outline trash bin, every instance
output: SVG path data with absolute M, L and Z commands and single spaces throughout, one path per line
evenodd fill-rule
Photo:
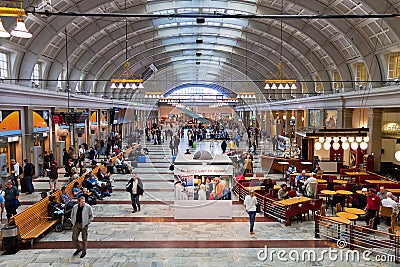
M 6 254 L 15 254 L 18 250 L 18 227 L 15 225 L 6 225 L 1 229 L 2 239 L 2 250 L 6 250 Z

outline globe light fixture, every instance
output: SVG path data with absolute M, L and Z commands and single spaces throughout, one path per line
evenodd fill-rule
M 323 145 L 319 142 L 315 142 L 314 147 L 314 149 L 318 151 L 321 150 L 322 146 Z
M 342 145 L 343 150 L 348 150 L 350 146 L 351 145 L 347 142 L 343 142 Z
M 335 142 L 332 144 L 332 148 L 335 150 L 339 150 L 340 146 L 341 145 L 337 142 Z
M 323 146 L 325 150 L 329 150 L 331 146 L 330 143 L 326 142 L 323 144 Z
M 357 142 L 352 142 L 351 145 L 351 149 L 353 150 L 357 150 L 359 145 L 358 144 Z

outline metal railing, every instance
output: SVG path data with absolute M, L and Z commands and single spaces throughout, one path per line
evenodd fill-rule
M 255 193 L 257 199 L 258 205 L 260 205 L 262 211 L 264 215 L 275 219 L 281 222 L 284 222 L 286 226 L 290 226 L 291 222 L 290 217 L 297 215 L 295 210 L 291 206 L 279 205 L 273 203 L 277 200 Z M 249 194 L 249 190 L 248 190 L 241 184 L 235 181 L 234 188 L 233 186 L 233 191 L 238 197 L 240 201 L 244 201 L 245 196 Z
M 347 248 L 352 251 L 357 250 L 357 251 L 347 253 L 353 255 L 363 255 L 364 258 L 366 254 L 370 259 L 378 257 L 382 261 L 400 263 L 400 235 L 374 230 L 368 227 L 356 225 L 352 223 L 350 224 L 341 223 L 329 217 L 324 217 L 317 214 L 315 217 L 315 238 L 324 238 L 337 243 L 337 248 L 342 249 Z

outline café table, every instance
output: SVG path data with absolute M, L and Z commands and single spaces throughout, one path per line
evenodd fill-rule
M 346 180 L 342 180 L 336 179 L 337 180 L 333 180 L 332 182 L 338 184 L 347 184 L 347 181 Z
M 278 161 L 280 162 L 276 162 L 281 165 L 282 165 L 282 179 L 285 180 L 286 183 L 285 169 L 285 165 L 289 165 L 289 164 L 288 162 Z
M 346 190 L 336 190 L 336 193 L 339 195 L 345 196 L 347 201 L 347 207 L 349 204 L 348 197 L 353 194 L 353 192 Z
M 337 212 L 336 215 L 337 216 L 341 218 L 347 219 L 349 220 L 355 224 L 355 223 L 358 218 L 359 217 L 355 214 L 347 212 Z
M 369 176 L 370 174 L 366 172 L 345 172 L 345 174 L 349 176 L 349 179 L 350 181 L 353 176 L 355 179 L 355 183 L 358 184 L 359 182 L 359 177 L 362 176 Z
M 312 200 L 312 199 L 307 197 L 301 196 L 297 197 L 295 197 L 287 199 L 276 201 L 273 203 L 275 204 L 288 206 L 303 203 L 308 202 Z
M 326 209 L 328 209 L 329 205 L 330 197 L 337 194 L 337 192 L 330 190 L 321 190 L 320 194 L 324 195 L 326 198 Z M 332 210 L 332 215 L 333 213 L 333 206 L 332 202 L 333 202 L 332 200 L 330 205 Z
M 363 215 L 367 212 L 361 209 L 355 208 L 345 208 L 345 211 L 349 213 L 352 213 L 356 215 Z
M 365 180 L 365 182 L 372 184 L 394 184 L 394 182 L 393 181 L 385 180 Z
M 400 194 L 400 189 L 385 189 L 388 191 L 394 194 Z

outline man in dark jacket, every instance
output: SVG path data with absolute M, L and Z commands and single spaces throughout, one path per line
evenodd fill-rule
M 31 163 L 30 163 L 28 159 L 25 159 L 24 162 L 25 163 L 24 170 L 24 178 L 27 188 L 27 194 L 32 194 L 34 191 L 34 189 L 32 181 L 33 177 L 35 174 L 35 166 Z
M 133 209 L 132 213 L 134 213 L 141 210 L 140 205 L 140 201 L 139 197 L 144 194 L 143 185 L 141 179 L 137 177 L 138 176 L 134 173 L 133 173 L 131 178 L 126 186 L 126 191 L 130 193 L 131 197 L 132 205 Z

